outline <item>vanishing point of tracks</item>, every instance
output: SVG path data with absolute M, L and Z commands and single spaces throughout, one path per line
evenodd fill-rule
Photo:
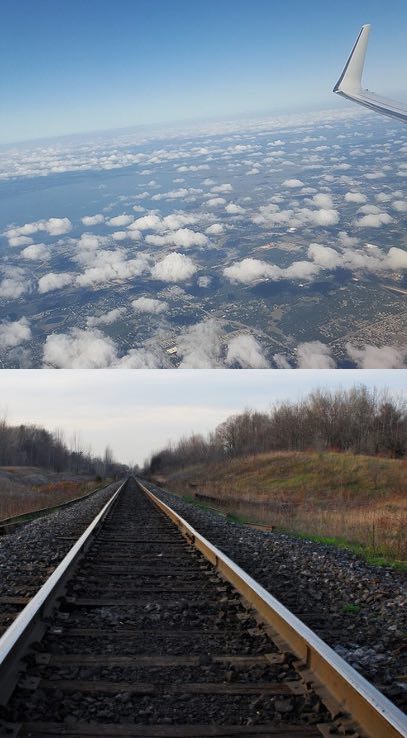
M 126 481 L 0 641 L 0 735 L 48 737 L 67 736 L 146 736 L 177 738 L 236 735 L 269 738 L 318 738 L 331 735 L 371 736 L 385 738 L 407 735 L 406 721 L 401 713 L 255 582 L 133 478 Z

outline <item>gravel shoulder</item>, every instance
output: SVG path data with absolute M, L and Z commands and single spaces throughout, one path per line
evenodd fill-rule
M 32 521 L 13 533 L 0 538 L 0 597 L 16 598 L 21 597 L 32 597 L 64 557 L 76 540 L 91 522 L 121 483 L 116 482 L 102 489 L 87 499 L 79 501 L 68 508 L 59 510 Z M 21 604 L 0 603 L 0 634 L 9 625 L 21 609 Z
M 392 569 L 372 566 L 350 552 L 283 534 L 261 531 L 229 521 L 219 514 L 200 508 L 165 490 L 148 483 L 149 488 L 181 515 L 202 534 L 229 556 L 312 629 L 339 654 L 401 708 L 407 709 L 407 685 L 405 680 L 407 671 L 407 574 Z

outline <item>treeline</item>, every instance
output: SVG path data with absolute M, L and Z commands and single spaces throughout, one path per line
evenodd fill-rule
M 10 426 L 4 418 L 0 421 L 0 466 L 30 466 L 39 467 L 56 472 L 68 472 L 105 477 L 120 476 L 127 472 L 127 467 L 114 461 L 111 449 L 107 447 L 103 458 L 94 456 L 90 449 L 82 449 L 79 436 L 75 433 L 68 448 L 62 431 L 50 432 L 43 428 L 32 425 Z
M 276 405 L 268 413 L 249 410 L 229 418 L 221 424 L 206 438 L 200 435 L 193 435 L 154 454 L 146 464 L 145 471 L 152 474 L 185 467 L 195 463 L 214 462 L 236 457 L 272 451 L 318 451 L 331 450 L 356 454 L 379 455 L 400 458 L 407 455 L 407 408 L 404 400 L 360 386 L 347 390 L 331 392 L 318 390 L 299 402 L 283 402 Z

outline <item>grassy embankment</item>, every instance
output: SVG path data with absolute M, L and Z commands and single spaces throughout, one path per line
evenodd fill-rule
M 215 507 L 239 522 L 248 522 L 272 525 L 278 530 L 351 549 L 373 563 L 407 568 L 407 461 L 327 452 L 321 453 L 300 453 L 280 452 L 257 455 L 210 465 L 198 465 L 166 475 L 166 484 L 169 489 L 201 504 Z M 196 495 L 204 495 L 214 499 L 202 501 Z
M 39 469 L 28 467 L 0 467 L 0 521 L 13 516 L 21 515 L 45 508 L 59 505 L 86 494 L 99 485 L 101 481 L 73 475 L 71 479 L 67 474 L 60 475 Z

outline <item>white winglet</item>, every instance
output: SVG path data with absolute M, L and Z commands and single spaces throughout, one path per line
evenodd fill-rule
M 407 122 L 407 106 L 402 104 L 379 96 L 366 90 L 362 89 L 362 77 L 369 35 L 371 27 L 370 24 L 363 25 L 343 71 L 339 79 L 334 88 L 334 92 L 344 97 L 362 105 L 376 112 Z

